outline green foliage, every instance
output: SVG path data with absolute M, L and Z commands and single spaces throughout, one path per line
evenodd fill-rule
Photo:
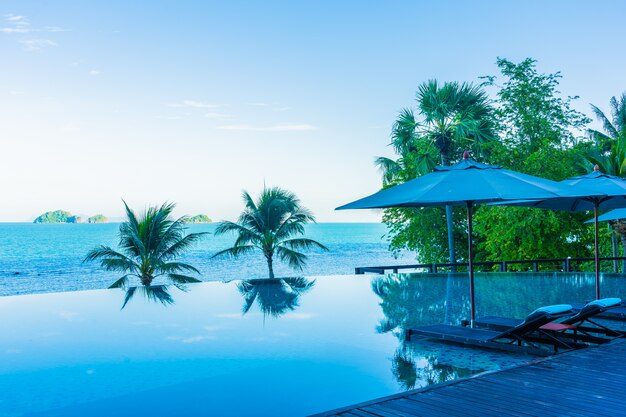
M 498 87 L 497 96 L 496 119 L 503 143 L 511 153 L 512 163 L 522 156 L 533 153 L 552 146 L 571 146 L 577 141 L 573 132 L 583 128 L 591 121 L 587 116 L 571 108 L 571 102 L 579 97 L 561 97 L 557 87 L 562 76 L 559 72 L 551 74 L 540 74 L 536 68 L 536 60 L 528 58 L 517 64 L 503 58 L 497 58 L 497 65 L 504 77 L 502 84 L 498 85 L 496 76 L 481 77 L 487 81 L 482 85 Z M 516 169 L 514 164 L 507 164 L 511 169 Z
M 589 147 L 584 154 L 584 158 L 588 165 L 598 165 L 601 172 L 611 175 L 623 177 L 626 176 L 626 93 L 622 93 L 621 98 L 612 97 L 610 101 L 611 117 L 607 116 L 596 106 L 592 105 L 592 110 L 598 121 L 602 123 L 604 133 L 597 130 L 589 129 L 588 134 L 593 140 L 593 147 Z M 611 226 L 618 232 L 621 237 L 623 254 L 626 256 L 626 223 L 623 219 L 611 222 Z M 624 263 L 623 271 L 626 268 L 626 263 Z
M 50 211 L 43 214 L 36 218 L 32 223 L 80 223 L 82 217 L 73 215 L 69 212 L 61 210 L 54 211 Z
M 101 214 L 97 214 L 88 218 L 88 223 L 106 223 L 108 222 L 108 218 L 105 216 Z
M 146 286 L 151 285 L 154 279 L 160 277 L 167 278 L 176 285 L 200 281 L 186 274 L 190 272 L 199 274 L 198 270 L 191 265 L 175 261 L 206 233 L 197 233 L 185 234 L 186 227 L 183 222 L 184 218 L 175 220 L 171 219 L 171 213 L 176 205 L 166 203 L 159 207 L 151 207 L 139 217 L 124 203 L 128 220 L 120 225 L 119 232 L 119 252 L 107 246 L 102 245 L 95 248 L 88 253 L 83 261 L 98 261 L 104 269 L 125 274 L 110 286 L 110 288 L 126 287 L 130 277 L 136 277 L 140 279 L 142 284 Z
M 571 105 L 575 97 L 562 97 L 558 90 L 561 73 L 547 74 L 538 73 L 535 60 L 528 58 L 517 64 L 499 57 L 497 64 L 501 72 L 500 79 L 495 76 L 484 77 L 483 87 L 496 89 L 495 109 L 482 113 L 487 122 L 482 123 L 498 134 L 499 140 L 489 140 L 472 149 L 478 158 L 510 169 L 558 181 L 583 173 L 589 166 L 580 164 L 592 144 L 581 135 L 581 130 L 590 121 L 586 116 L 572 109 Z M 590 256 L 593 240 L 592 226 L 582 224 L 590 215 L 544 210 L 483 206 L 476 207 L 474 215 L 475 260 L 490 260 Z M 390 228 L 389 238 L 391 250 L 409 249 L 418 251 L 418 260 L 425 263 L 442 262 L 446 257 L 446 225 L 444 209 L 386 209 L 383 220 Z M 385 187 L 410 180 L 412 173 L 428 172 L 433 168 L 423 161 L 436 155 L 425 143 L 433 143 L 418 135 L 409 139 L 398 134 L 398 121 L 392 133 L 392 138 L 405 138 L 394 148 L 402 156 L 396 161 L 379 160 L 378 166 L 390 168 L 383 171 Z M 459 261 L 467 259 L 466 243 L 467 235 L 466 216 L 463 208 L 454 208 L 453 231 L 455 238 Z M 453 161 L 467 143 L 462 140 L 448 142 L 460 144 L 450 153 Z M 409 118 L 402 114 L 402 125 L 410 126 L 406 122 Z
M 328 250 L 325 246 L 314 240 L 298 236 L 304 235 L 304 224 L 316 221 L 312 213 L 301 205 L 299 199 L 292 193 L 277 187 L 264 188 L 256 202 L 252 198 L 245 190 L 242 196 L 246 207 L 239 218 L 237 223 L 226 221 L 220 223 L 215 230 L 216 235 L 234 232 L 238 235 L 233 247 L 218 252 L 212 257 L 225 256 L 237 257 L 260 249 L 267 262 L 270 278 L 274 278 L 273 263 L 274 255 L 294 269 L 302 270 L 307 261 L 307 255 L 298 251 L 316 248 L 324 250 Z
M 479 158 L 489 154 L 497 138 L 495 134 L 491 107 L 487 96 L 483 89 L 468 83 L 449 82 L 441 85 L 435 79 L 420 84 L 416 95 L 417 114 L 411 109 L 402 110 L 393 127 L 391 136 L 392 140 L 391 144 L 399 157 L 397 160 L 381 157 L 375 161 L 383 176 L 383 186 L 387 187 L 408 181 L 429 172 L 440 162 L 447 165 L 461 157 L 463 151 L 471 149 Z M 390 229 L 389 240 L 391 249 L 395 252 L 401 249 L 419 249 L 419 257 L 421 262 L 431 262 L 441 259 L 458 238 L 462 238 L 463 226 L 455 220 L 461 216 L 459 209 L 452 214 L 453 219 L 448 217 L 443 209 L 414 210 L 408 209 L 387 209 L 382 219 Z M 448 227 L 454 229 L 453 241 L 446 243 Z M 461 258 L 466 255 L 464 248 L 459 254 Z
M 580 161 L 586 144 L 581 136 L 574 136 L 590 121 L 587 117 L 571 108 L 572 97 L 562 98 L 557 88 L 561 77 L 560 73 L 542 74 L 537 72 L 536 61 L 529 58 L 517 64 L 499 57 L 497 63 L 505 79 L 497 93 L 498 97 L 496 115 L 502 140 L 500 146 L 492 148 L 492 162 L 514 170 L 558 181 L 581 173 Z M 583 223 L 590 215 L 538 209 L 481 206 L 477 209 L 475 220 L 475 230 L 477 237 L 477 260 L 549 258 L 570 256 L 583 257 L 590 255 L 593 241 L 592 229 Z M 495 85 L 496 77 L 489 77 L 489 85 Z
M 197 214 L 199 215 L 184 218 L 184 223 L 189 224 L 207 224 L 212 223 L 212 219 L 210 218 L 206 215 L 202 214 Z

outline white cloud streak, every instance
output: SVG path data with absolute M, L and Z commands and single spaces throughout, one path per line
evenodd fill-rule
M 219 105 L 193 100 L 183 100 L 182 102 L 178 103 L 172 103 L 168 105 L 169 107 L 182 108 L 194 108 L 211 109 L 220 107 Z
M 23 40 L 19 41 L 24 47 L 25 51 L 38 51 L 50 47 L 56 47 L 57 43 L 51 40 L 47 39 L 29 39 L 27 40 Z
M 282 124 L 278 124 L 271 126 L 267 126 L 263 127 L 259 126 L 252 126 L 244 124 L 228 125 L 218 126 L 217 129 L 231 131 L 244 131 L 267 132 L 285 132 L 304 131 L 308 131 L 315 130 L 315 127 L 309 124 L 302 124 L 284 123 Z

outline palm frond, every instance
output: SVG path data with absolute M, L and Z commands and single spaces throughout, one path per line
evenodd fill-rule
M 175 283 L 178 284 L 197 283 L 202 282 L 201 280 L 193 277 L 181 274 L 172 273 L 165 274 L 165 276 Z
M 247 254 L 257 249 L 256 246 L 250 245 L 244 246 L 235 246 L 218 252 L 214 254 L 211 258 L 215 258 L 223 256 L 237 257 L 241 255 Z
M 599 108 L 592 104 L 591 105 L 592 111 L 596 117 L 601 123 L 604 129 L 608 136 L 615 138 L 620 135 L 616 128 L 609 119 Z
M 284 246 L 277 246 L 276 249 L 276 254 L 280 260 L 287 263 L 290 267 L 301 271 L 306 264 L 308 257 L 304 254 L 296 251 Z
M 108 287 L 109 289 L 118 288 L 125 288 L 128 281 L 128 278 L 132 275 L 128 274 L 123 276 L 117 280 Z
M 296 250 L 307 250 L 315 248 L 326 251 L 330 250 L 326 246 L 314 240 L 306 238 L 297 238 L 293 239 L 286 240 L 281 242 L 281 244 L 287 246 L 291 249 Z

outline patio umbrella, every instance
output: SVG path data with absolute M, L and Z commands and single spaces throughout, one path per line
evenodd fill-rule
M 504 169 L 500 166 L 483 164 L 469 159 L 469 154 L 465 151 L 463 160 L 451 166 L 437 166 L 433 172 L 337 208 L 337 210 L 350 209 L 364 209 L 402 207 L 430 207 L 450 205 L 456 206 L 463 205 L 467 207 L 468 230 L 468 256 L 470 288 L 471 321 L 475 321 L 474 282 L 472 232 L 472 208 L 474 204 L 514 200 L 533 200 L 566 197 L 572 198 L 590 195 L 603 195 L 589 190 L 576 190 L 569 186 L 541 178 Z
M 498 205 L 532 207 L 576 212 L 594 210 L 595 235 L 594 239 L 595 243 L 594 255 L 596 287 L 596 299 L 600 299 L 600 275 L 598 233 L 599 209 L 626 208 L 626 180 L 600 172 L 598 165 L 594 166 L 594 171 L 586 175 L 569 178 L 559 183 L 571 186 L 575 189 L 586 190 L 594 190 L 605 195 L 589 195 L 581 197 L 565 197 L 557 199 L 534 201 L 515 201 L 496 203 Z
M 626 219 L 626 208 L 619 208 L 621 209 L 616 209 L 608 212 L 602 215 L 598 216 L 598 222 L 610 221 L 613 220 Z M 589 220 L 584 223 L 594 223 L 595 219 L 596 218 L 593 218 Z

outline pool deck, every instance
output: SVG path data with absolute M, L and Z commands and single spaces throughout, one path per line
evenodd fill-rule
M 442 416 L 447 415 L 492 416 L 510 415 L 519 416 L 612 416 L 626 414 L 626 340 L 618 340 L 608 344 L 554 356 L 524 365 L 410 391 L 315 415 L 315 417 L 329 416 L 357 417 Z

